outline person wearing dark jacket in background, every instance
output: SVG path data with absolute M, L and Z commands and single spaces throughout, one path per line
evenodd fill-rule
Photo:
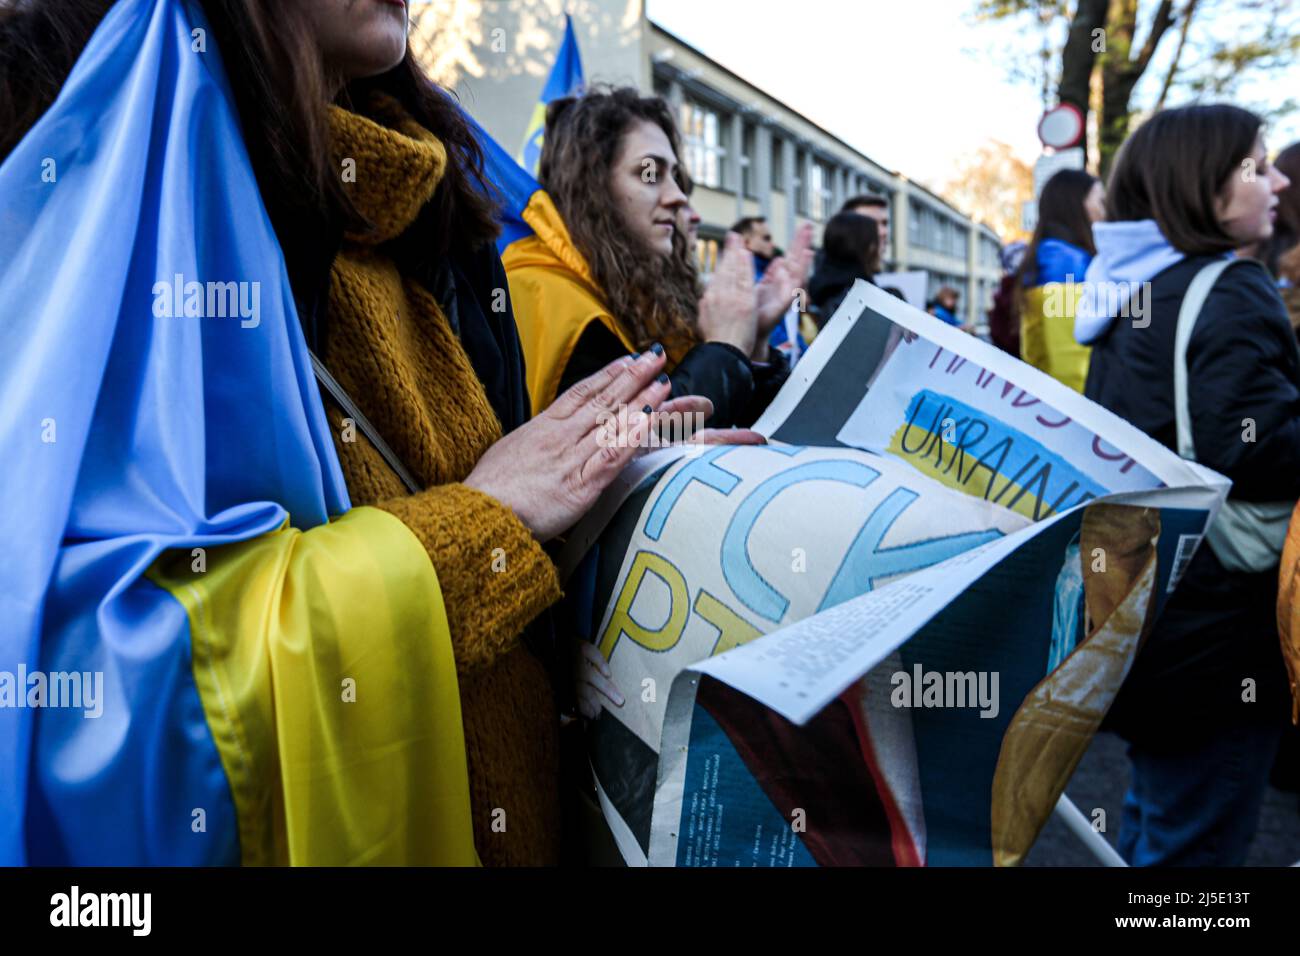
M 765 217 L 745 217 L 734 223 L 730 230 L 740 236 L 753 258 L 755 282 L 760 281 L 770 265 L 779 255 L 772 236 L 770 227 Z
M 559 392 L 620 356 L 653 348 L 667 354 L 667 377 L 674 395 L 696 394 L 713 402 L 710 424 L 724 426 L 752 424 L 788 376 L 788 365 L 768 348 L 768 334 L 793 300 L 811 260 L 809 229 L 800 230 L 792 256 L 774 261 L 759 284 L 754 284 L 752 260 L 739 236 L 729 233 L 724 254 L 703 298 L 693 264 L 681 249 L 687 241 L 677 225 L 686 200 L 679 168 L 679 133 L 667 102 L 626 87 L 597 89 L 549 103 L 539 177 L 541 185 L 523 214 L 535 235 L 511 244 L 504 257 L 535 412 L 541 410 Z
M 890 242 L 890 204 L 888 199 L 877 194 L 865 193 L 848 197 L 838 211 L 840 213 L 852 213 L 871 219 L 876 225 L 878 234 L 879 258 L 880 265 L 877 270 L 883 269 L 889 256 Z M 820 270 L 824 264 L 825 254 L 824 241 L 822 247 L 817 250 L 814 260 L 813 272 Z
M 841 207 L 840 212 L 854 213 L 871 219 L 876 225 L 878 233 L 879 261 L 882 265 L 889 256 L 890 226 L 890 202 L 885 196 L 868 193 L 850 196 Z
M 1232 258 L 1231 250 L 1269 237 L 1277 194 L 1289 181 L 1267 163 L 1258 116 L 1222 104 L 1164 111 L 1153 116 L 1128 139 L 1116 159 L 1107 194 L 1108 222 L 1094 225 L 1097 253 L 1086 273 L 1087 290 L 1076 313 L 1075 337 L 1094 348 L 1084 394 L 1176 451 L 1175 336 L 1181 305 L 1193 279 L 1206 265 L 1227 263 L 1205 300 L 1187 347 L 1188 412 L 1196 460 L 1233 480 L 1229 501 L 1294 503 L 1300 495 L 1300 354 L 1274 283 L 1258 262 Z M 1230 571 L 1237 562 L 1204 540 L 1136 658 L 1105 725 L 1128 739 L 1133 778 L 1125 802 L 1119 849 L 1135 865 L 1241 865 L 1256 827 L 1267 776 L 1290 705 L 1277 628 L 1278 567 Z M 1123 319 L 1100 307 L 1110 301 L 1128 306 Z M 1254 161 L 1256 176 L 1239 175 L 1246 160 Z
M 1019 271 L 1027 249 L 1027 243 L 1015 240 L 1000 251 L 1000 261 L 1004 274 L 994 295 L 993 305 L 988 314 L 990 341 L 998 348 L 1016 357 L 1020 357 Z
M 767 219 L 760 217 L 743 217 L 731 226 L 731 231 L 740 236 L 752 257 L 755 283 L 760 283 L 770 265 L 785 255 L 774 243 Z M 770 331 L 768 339 L 769 350 L 783 354 L 785 362 L 792 365 L 807 348 L 807 343 L 798 328 L 799 312 L 792 307 Z
M 871 282 L 879 267 L 880 248 L 878 227 L 873 219 L 856 213 L 842 212 L 832 217 L 825 227 L 820 262 L 809 283 L 809 296 L 819 328 L 823 327 L 833 316 L 855 281 L 860 279 Z

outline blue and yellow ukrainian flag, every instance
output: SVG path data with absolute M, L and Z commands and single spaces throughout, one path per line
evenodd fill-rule
M 537 175 L 543 139 L 547 106 L 551 101 L 566 96 L 580 94 L 585 83 L 580 55 L 571 17 L 566 13 L 565 34 L 555 62 L 529 124 L 519 158 L 519 164 L 533 176 Z
M 351 508 L 290 291 L 284 259 L 258 189 L 215 40 L 196 0 L 119 0 L 103 20 L 51 107 L 0 166 L 0 540 L 0 864 L 475 863 L 458 688 L 441 594 L 428 554 L 404 524 L 376 508 Z M 87 679 L 74 695 L 52 698 L 50 677 L 75 674 Z M 214 301 L 241 302 L 239 314 L 213 308 Z
M 497 205 L 496 216 L 502 231 L 497 241 L 498 252 L 503 254 L 508 246 L 520 239 L 533 235 L 534 229 L 524 220 L 524 212 L 533 196 L 541 188 L 534 176 L 526 170 L 493 139 L 470 114 L 462 110 L 462 114 L 477 137 L 484 155 L 484 181 L 480 184 Z

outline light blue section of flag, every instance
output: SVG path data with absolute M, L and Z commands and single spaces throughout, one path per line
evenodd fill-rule
M 559 98 L 580 93 L 585 84 L 580 55 L 571 17 L 567 13 L 564 37 L 554 64 L 527 130 L 519 161 L 525 170 L 533 176 L 537 176 L 545 122 L 546 105 Z
M 233 805 L 192 679 L 187 618 L 177 602 L 141 576 L 165 549 L 221 546 L 276 530 L 286 517 L 307 529 L 350 507 L 290 291 L 284 261 L 254 177 L 213 35 L 194 0 L 119 0 L 100 25 L 53 105 L 0 167 L 0 504 L 0 672 L 70 670 L 103 673 L 103 715 L 93 719 L 74 709 L 0 707 L 0 863 L 154 864 L 234 862 L 239 857 Z M 162 316 L 178 274 L 186 282 L 234 282 L 258 308 L 255 318 Z M 207 830 L 193 826 L 202 809 Z

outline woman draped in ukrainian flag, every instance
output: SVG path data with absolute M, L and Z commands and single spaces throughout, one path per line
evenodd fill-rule
M 1074 340 L 1075 309 L 1084 293 L 1084 273 L 1096 252 L 1091 225 L 1105 218 L 1105 190 L 1100 180 L 1083 170 L 1063 169 L 1052 176 L 1044 186 L 1038 202 L 1038 223 L 1017 275 L 1020 292 L 1020 358 L 1081 393 L 1087 376 L 1090 349 Z
M 536 651 L 545 645 L 544 611 L 559 595 L 555 569 L 540 545 L 572 524 L 635 452 L 635 441 L 602 448 L 600 409 L 621 404 L 708 412 L 707 400 L 668 398 L 659 354 L 618 360 L 562 396 L 533 422 L 477 144 L 457 106 L 427 81 L 409 54 L 404 0 L 0 0 L 0 448 L 0 530 L 6 551 L 0 583 L 0 864 L 427 863 L 548 863 L 558 858 L 556 718 L 552 687 Z M 103 688 L 96 708 L 56 706 L 31 676 L 76 673 Z
M 689 250 L 688 176 L 681 164 L 681 138 L 669 104 L 659 96 L 643 96 L 632 87 L 596 87 L 579 96 L 554 99 L 548 106 L 537 188 L 520 213 L 528 232 L 508 245 L 503 255 L 519 325 L 534 408 L 540 411 L 560 392 L 622 352 L 665 347 L 674 394 L 695 394 L 710 398 L 716 412 L 709 424 L 721 426 L 752 425 L 791 372 L 786 356 L 769 346 L 769 335 L 794 301 L 812 263 L 810 225 L 797 230 L 789 256 L 776 259 L 756 285 L 752 259 L 740 237 L 732 232 L 702 298 Z

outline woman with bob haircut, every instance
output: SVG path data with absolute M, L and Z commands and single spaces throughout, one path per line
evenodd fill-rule
M 750 425 L 788 376 L 788 365 L 767 346 L 769 334 L 791 303 L 811 261 L 811 229 L 800 229 L 791 257 L 775 261 L 761 282 L 754 284 L 752 259 L 738 236 L 728 234 L 725 251 L 703 297 L 678 216 L 687 203 L 677 127 L 666 101 L 625 88 L 594 88 L 582 96 L 549 103 L 539 174 L 540 186 L 523 214 L 535 234 L 510 245 L 503 257 L 520 332 L 534 410 L 543 409 L 556 393 L 620 356 L 649 349 L 664 350 L 672 395 L 693 394 L 710 399 L 714 408 L 710 425 Z
M 1107 220 L 1092 227 L 1098 253 L 1089 266 L 1075 326 L 1076 338 L 1093 349 L 1084 393 L 1166 446 L 1231 478 L 1229 498 L 1142 646 L 1107 721 L 1128 741 L 1132 772 L 1120 837 L 1120 852 L 1133 865 L 1241 865 L 1254 835 L 1268 774 L 1290 704 L 1277 627 L 1278 562 L 1286 520 L 1300 493 L 1300 357 L 1287 315 L 1270 276 L 1259 262 L 1233 257 L 1232 250 L 1271 236 L 1278 194 L 1289 182 L 1268 160 L 1259 116 L 1228 104 L 1166 110 L 1153 115 L 1124 142 L 1106 188 Z M 1186 368 L 1184 389 L 1177 388 L 1176 368 Z

